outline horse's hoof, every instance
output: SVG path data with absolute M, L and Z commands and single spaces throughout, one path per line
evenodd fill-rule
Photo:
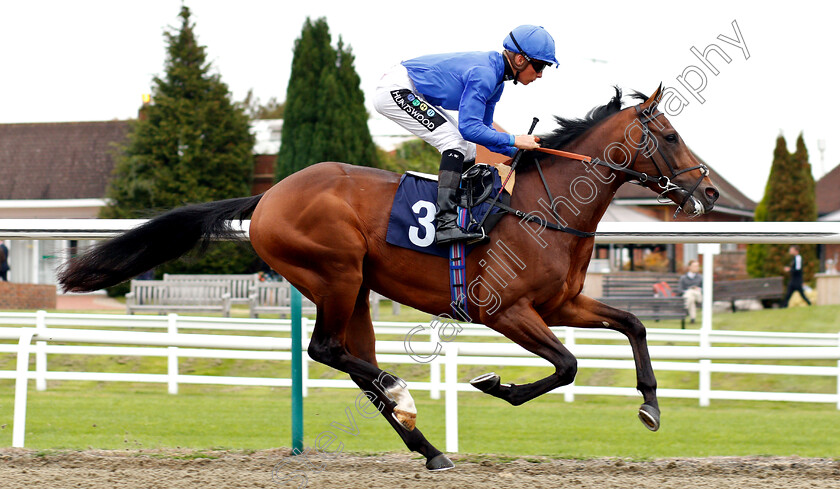
M 409 431 L 414 431 L 416 424 L 416 413 L 411 413 L 403 410 L 397 409 L 393 409 L 393 417 L 404 427 Z
M 454 468 L 454 463 L 447 457 L 442 453 L 428 460 L 425 465 L 428 470 L 433 471 L 439 471 L 448 470 Z
M 660 428 L 660 413 L 658 409 L 649 404 L 644 404 L 640 407 L 638 415 L 645 427 L 654 432 Z
M 469 382 L 472 386 L 485 393 L 490 393 L 499 389 L 500 383 L 500 377 L 493 372 L 476 377 Z

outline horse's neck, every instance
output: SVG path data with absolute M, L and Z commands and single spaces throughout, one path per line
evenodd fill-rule
M 562 220 L 561 224 L 583 231 L 595 231 L 597 225 L 624 179 L 623 175 L 616 175 L 605 167 L 572 160 L 547 158 L 541 162 L 543 173 L 554 200 L 553 207 Z M 536 167 L 528 172 L 517 176 L 516 190 L 514 192 L 513 204 L 522 210 L 528 212 L 538 211 L 554 223 L 558 219 L 550 212 L 549 205 L 550 200 Z M 563 150 L 591 156 L 593 159 L 603 153 L 601 145 L 594 141 L 589 144 L 585 142 L 571 145 Z

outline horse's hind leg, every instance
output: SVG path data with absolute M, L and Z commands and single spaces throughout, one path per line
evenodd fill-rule
M 639 411 L 639 417 L 646 427 L 654 432 L 660 428 L 660 414 L 656 392 L 657 385 L 651 362 L 646 340 L 646 331 L 644 326 L 635 315 L 615 308 L 602 303 L 583 295 L 579 295 L 572 300 L 565 303 L 561 309 L 546 319 L 555 324 L 560 324 L 568 326 L 592 328 L 607 328 L 623 333 L 628 339 L 632 349 L 636 366 L 637 378 L 637 388 L 643 396 L 644 402 Z
M 486 374 L 472 380 L 471 384 L 483 392 L 505 400 L 514 405 L 519 405 L 554 389 L 572 382 L 577 372 L 577 360 L 562 344 L 530 304 L 521 304 L 491 317 L 492 321 L 485 321 L 489 327 L 499 332 L 529 351 L 549 361 L 555 368 L 555 372 L 551 375 L 532 383 L 519 385 L 503 384 L 497 374 Z
M 421 432 L 413 426 L 416 412 L 410 395 L 402 380 L 378 368 L 375 356 L 375 338 L 371 321 L 368 300 L 369 290 L 362 287 L 346 316 L 338 315 L 344 302 L 326 299 L 319 309 L 308 352 L 313 359 L 349 374 L 354 382 L 363 390 L 372 404 L 394 428 L 409 449 L 427 457 L 426 467 L 431 470 L 440 470 L 454 467 L 450 460 L 427 441 Z M 341 317 L 350 318 L 341 323 L 336 322 Z M 326 319 L 331 317 L 335 322 L 331 322 Z
M 382 370 L 380 376 L 372 382 L 359 376 L 351 375 L 352 380 L 356 383 L 365 394 L 373 405 L 391 425 L 409 449 L 423 455 L 427 458 L 426 467 L 430 470 L 444 470 L 454 467 L 454 464 L 425 438 L 421 431 L 412 425 L 412 429 L 408 429 L 403 418 L 395 413 L 399 401 L 406 404 L 411 398 L 401 379 L 397 379 L 397 384 L 402 387 L 399 400 L 394 396 L 393 392 L 383 388 L 380 378 L 393 376 Z M 375 337 L 371 321 L 367 289 L 363 289 L 358 297 L 350 325 L 347 330 L 347 347 L 349 352 L 360 359 L 378 368 L 375 352 Z M 413 408 L 413 400 L 410 401 L 412 410 L 416 412 Z

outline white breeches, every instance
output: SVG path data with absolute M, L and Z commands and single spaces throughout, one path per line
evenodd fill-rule
M 398 64 L 389 69 L 381 78 L 374 96 L 374 107 L 379 113 L 395 122 L 405 129 L 432 145 L 442 153 L 451 149 L 460 151 L 465 157 L 465 161 L 474 160 L 476 155 L 476 145 L 464 140 L 458 128 L 457 112 L 446 110 L 428 103 L 419 95 L 404 66 Z

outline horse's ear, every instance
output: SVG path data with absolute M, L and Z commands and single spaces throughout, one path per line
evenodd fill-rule
M 644 104 L 647 105 L 654 104 L 658 105 L 663 95 L 662 82 L 659 86 L 655 91 Z

